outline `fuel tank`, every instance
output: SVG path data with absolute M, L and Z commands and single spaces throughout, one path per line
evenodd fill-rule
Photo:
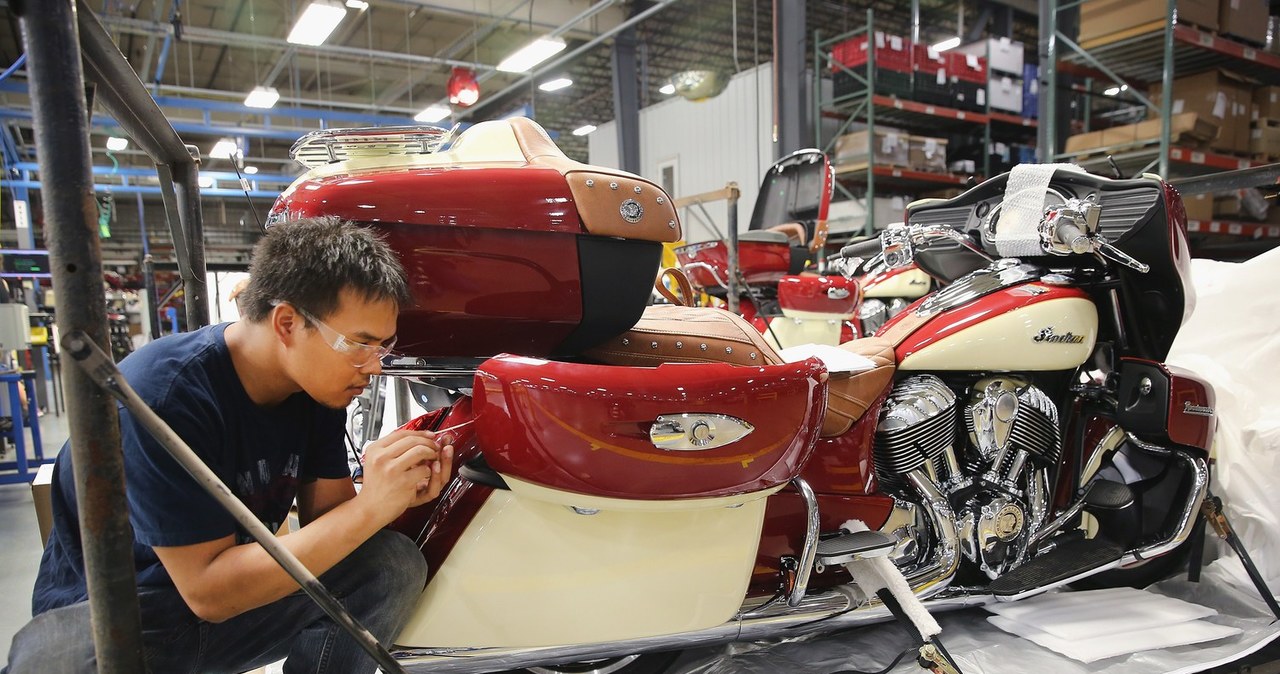
M 1086 361 L 1093 350 L 1098 334 L 1098 318 L 1095 304 L 1087 293 L 1075 287 L 1042 282 L 1039 274 L 1025 266 L 978 270 L 923 300 L 887 323 L 876 335 L 894 340 L 900 371 L 986 370 L 1003 371 L 1044 371 L 1073 369 Z

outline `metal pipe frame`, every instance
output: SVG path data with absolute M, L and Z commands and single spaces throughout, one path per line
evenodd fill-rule
M 178 250 L 178 257 L 186 262 L 179 267 L 184 280 L 187 329 L 194 329 L 209 324 L 203 245 L 203 228 L 200 210 L 198 179 L 199 154 L 182 141 L 103 27 L 83 0 L 77 0 L 77 17 L 86 75 L 98 85 L 98 99 L 135 142 L 155 160 L 159 169 L 168 168 L 176 193 L 171 207 L 167 204 L 166 213 L 177 215 L 168 222 L 173 240 L 184 244 Z M 163 184 L 166 170 L 160 170 Z M 162 189 L 167 202 L 171 196 Z M 45 170 L 41 176 L 50 177 Z
M 28 72 L 35 115 L 35 144 L 40 148 L 39 164 L 50 185 L 44 201 L 53 280 L 59 294 L 59 322 L 65 331 L 82 331 L 102 349 L 110 351 L 100 246 L 95 225 L 85 93 L 75 4 L 70 0 L 15 3 L 29 60 Z M 118 418 L 113 400 L 80 368 L 68 367 L 63 370 L 75 483 L 94 646 L 99 672 L 145 672 L 139 610 Z

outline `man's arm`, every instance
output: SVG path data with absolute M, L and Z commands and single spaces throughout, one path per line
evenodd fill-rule
M 317 485 L 306 498 L 308 515 L 316 518 L 297 531 L 279 539 L 317 577 L 334 566 L 406 509 L 437 497 L 451 472 L 452 447 L 439 448 L 430 432 L 398 431 L 371 445 L 365 455 L 365 483 L 359 495 L 340 501 L 340 487 L 317 484 L 336 480 L 315 481 Z M 236 545 L 233 536 L 186 546 L 153 548 L 188 606 L 198 617 L 210 622 L 219 622 L 277 600 L 297 590 L 298 586 L 258 543 Z M 300 492 L 300 517 L 304 508 Z
M 351 478 L 329 479 L 320 478 L 299 485 L 296 497 L 300 525 L 304 527 L 339 505 L 354 498 L 356 494 Z

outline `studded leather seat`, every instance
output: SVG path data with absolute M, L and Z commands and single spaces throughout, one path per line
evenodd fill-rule
M 655 305 L 646 308 L 641 320 L 630 330 L 585 353 L 591 359 L 611 365 L 654 367 L 666 363 L 702 363 L 723 362 L 741 366 L 778 365 L 784 362 L 777 352 L 752 325 L 738 315 L 720 309 L 671 305 Z M 884 391 L 891 381 L 897 365 L 892 343 L 871 336 L 843 344 L 838 347 L 866 357 L 875 364 L 871 370 L 849 373 L 835 373 L 830 377 L 827 411 L 821 434 L 826 438 L 846 432 Z

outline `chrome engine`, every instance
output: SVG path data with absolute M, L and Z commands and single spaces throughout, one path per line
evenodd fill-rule
M 989 578 L 995 578 L 1024 560 L 1032 534 L 1045 523 L 1049 505 L 1048 469 L 1059 460 L 1061 445 L 1057 408 L 1051 399 L 1027 380 L 1016 376 L 992 376 L 978 382 L 963 410 L 954 391 L 935 375 L 916 375 L 897 383 L 881 412 L 874 445 L 875 468 L 881 484 L 902 501 L 917 501 L 932 492 L 944 495 L 955 515 L 951 522 L 927 524 L 916 515 L 914 527 L 904 526 L 905 504 L 896 508 L 892 534 L 901 541 L 893 559 L 901 566 L 909 566 L 915 556 L 909 552 L 928 548 L 928 533 L 958 541 L 962 555 Z M 948 524 L 956 527 L 954 532 L 926 532 Z

